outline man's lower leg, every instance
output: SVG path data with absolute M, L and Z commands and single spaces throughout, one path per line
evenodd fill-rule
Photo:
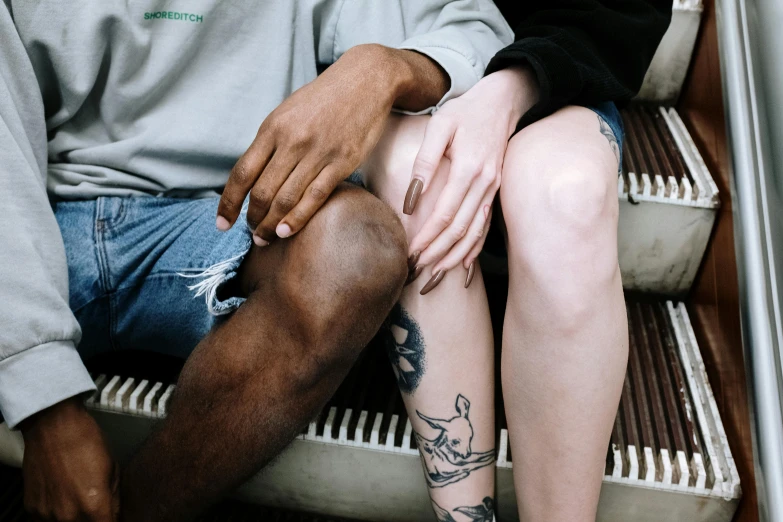
M 123 472 L 121 516 L 124 521 L 187 520 L 256 472 L 287 445 L 324 405 L 399 296 L 406 274 L 404 233 L 392 211 L 367 193 L 356 189 L 340 189 L 298 236 L 251 252 L 243 265 L 240 285 L 249 299 L 200 343 L 182 370 L 167 418 L 141 448 Z

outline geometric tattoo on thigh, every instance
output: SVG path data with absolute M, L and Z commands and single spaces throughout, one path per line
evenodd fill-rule
M 428 439 L 416 432 L 415 436 L 425 470 L 425 477 L 430 488 L 437 488 L 458 482 L 468 477 L 470 473 L 493 463 L 495 458 L 494 449 L 481 452 L 473 452 L 471 445 L 474 432 L 469 417 L 470 402 L 462 395 L 458 395 L 455 406 L 457 415 L 448 419 L 439 419 L 426 416 L 417 410 L 416 414 L 438 433 L 434 439 Z
M 469 521 L 488 522 L 494 522 L 494 502 L 492 498 L 488 496 L 483 499 L 482 504 L 474 506 L 464 506 L 455 508 L 454 511 L 467 516 Z M 448 511 L 433 501 L 433 506 L 438 522 L 458 522 Z
M 424 374 L 426 366 L 425 345 L 419 326 L 409 313 L 405 311 L 399 303 L 392 310 L 388 317 L 383 331 L 385 347 L 400 389 L 403 393 L 412 394 L 418 386 Z
M 605 120 L 599 115 L 598 116 L 600 132 L 606 137 L 609 142 L 611 148 L 619 164 L 620 158 L 620 151 L 618 143 L 615 135 L 611 128 Z

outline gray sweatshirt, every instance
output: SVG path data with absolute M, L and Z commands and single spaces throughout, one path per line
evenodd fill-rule
M 437 61 L 451 77 L 451 88 L 440 103 L 466 92 L 482 75 L 490 57 L 513 40 L 512 32 L 491 0 L 133 0 L 4 0 L 0 5 L 0 304 L 0 411 L 11 428 L 33 413 L 94 387 L 76 350 L 81 329 L 68 306 L 67 266 L 62 242 L 49 199 L 84 199 L 102 196 L 206 196 L 221 189 L 234 162 L 249 145 L 263 119 L 293 91 L 316 78 L 318 67 L 332 63 L 353 45 L 372 42 L 422 52 Z

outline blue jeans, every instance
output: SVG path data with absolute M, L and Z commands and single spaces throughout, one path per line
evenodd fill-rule
M 253 242 L 243 215 L 229 232 L 219 232 L 215 226 L 218 197 L 194 200 L 150 197 L 101 197 L 95 200 L 55 203 L 54 210 L 64 240 L 69 271 L 70 305 L 84 332 L 78 348 L 83 358 L 108 350 L 131 349 L 151 350 L 181 357 L 187 356 L 221 316 L 234 310 L 244 301 L 237 296 L 221 301 L 217 295 L 218 287 L 233 277 Z
M 95 200 L 55 203 L 54 210 L 64 240 L 69 270 L 70 306 L 84 332 L 78 349 L 84 359 L 108 350 L 143 349 L 186 358 L 220 318 L 236 309 L 245 300 L 237 296 L 221 300 L 217 295 L 220 287 L 233 277 L 252 244 L 251 233 L 245 225 L 245 209 L 234 227 L 227 232 L 219 232 L 215 226 L 218 198 L 186 199 L 143 197 L 102 197 Z M 614 133 L 622 151 L 623 130 L 621 116 L 612 102 L 589 108 L 605 120 Z M 358 177 L 354 176 L 348 180 L 357 183 Z

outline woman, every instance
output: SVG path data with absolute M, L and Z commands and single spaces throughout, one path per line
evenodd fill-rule
M 365 169 L 374 173 L 364 181 L 372 191 L 401 211 L 410 242 L 410 283 L 391 319 L 390 356 L 414 428 L 437 520 L 492 520 L 494 508 L 494 426 L 493 337 L 482 276 L 476 260 L 490 227 L 493 203 L 498 197 L 506 240 L 510 278 L 503 338 L 501 370 L 520 520 L 574 521 L 595 519 L 607 446 L 620 395 L 627 359 L 627 324 L 617 257 L 618 203 L 616 189 L 622 142 L 622 123 L 612 100 L 629 100 L 637 91 L 671 17 L 672 0 L 572 0 L 516 2 L 497 1 L 515 31 L 517 41 L 496 55 L 482 80 L 463 96 L 448 102 L 433 116 L 394 119 Z M 404 143 L 410 156 L 392 156 L 387 151 Z

